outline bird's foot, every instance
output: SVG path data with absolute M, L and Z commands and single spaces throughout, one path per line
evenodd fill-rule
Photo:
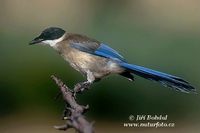
M 91 84 L 91 83 L 87 81 L 85 82 L 77 83 L 74 88 L 74 95 L 76 95 L 76 93 L 80 93 L 84 91 L 85 90 L 89 89 L 89 88 Z

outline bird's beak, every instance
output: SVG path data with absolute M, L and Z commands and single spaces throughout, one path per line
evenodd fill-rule
M 34 39 L 30 42 L 29 41 L 29 45 L 31 45 L 39 43 L 45 40 L 39 37 L 37 37 Z

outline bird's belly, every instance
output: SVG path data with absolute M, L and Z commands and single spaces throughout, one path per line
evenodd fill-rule
M 96 79 L 97 78 L 101 78 L 111 73 L 119 73 L 123 71 L 121 67 L 120 67 L 115 63 L 106 58 L 100 57 L 83 52 L 76 50 L 72 50 L 72 51 L 68 53 L 68 54 L 64 56 L 65 60 L 67 60 L 73 68 L 80 72 L 84 75 L 86 75 L 88 70 L 89 71 L 92 72 Z

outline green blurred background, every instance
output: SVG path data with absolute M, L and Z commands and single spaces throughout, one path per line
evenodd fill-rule
M 87 35 L 98 40 L 106 43 L 121 53 L 130 62 L 147 67 L 183 77 L 189 81 L 199 90 L 200 69 L 200 63 L 199 59 L 200 55 L 200 7 L 199 9 L 200 1 L 194 0 L 170 0 L 166 1 L 154 0 L 98 0 L 59 0 L 55 1 L 51 0 L 0 0 L 0 73 L 0 133 L 20 133 L 45 132 L 52 133 L 59 132 L 51 127 L 56 124 L 62 124 L 61 117 L 61 113 L 63 109 L 63 104 L 62 100 L 54 101 L 54 96 L 59 92 L 56 86 L 50 78 L 52 74 L 57 75 L 71 87 L 77 82 L 84 80 L 82 76 L 68 65 L 54 50 L 49 47 L 39 46 L 29 46 L 28 42 L 36 36 L 44 29 L 51 26 L 61 27 L 69 32 L 73 32 Z M 95 121 L 95 126 L 96 132 L 184 132 L 191 132 L 195 133 L 200 131 L 200 96 L 193 94 L 186 94 L 174 91 L 152 82 L 137 77 L 133 83 L 117 75 L 111 75 L 100 82 L 93 85 L 89 91 L 78 97 L 80 103 L 84 105 L 89 103 L 90 109 L 87 115 L 90 121 Z M 123 123 L 128 121 L 128 118 L 131 114 L 135 115 L 140 114 L 168 114 L 168 122 L 175 122 L 176 128 L 124 128 Z

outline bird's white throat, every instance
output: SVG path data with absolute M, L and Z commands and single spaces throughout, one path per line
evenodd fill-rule
M 65 36 L 65 33 L 63 36 L 57 39 L 52 40 L 48 40 L 42 41 L 42 43 L 50 45 L 51 47 L 55 47 L 58 42 L 59 44 L 59 42 L 63 41 L 63 40 Z

